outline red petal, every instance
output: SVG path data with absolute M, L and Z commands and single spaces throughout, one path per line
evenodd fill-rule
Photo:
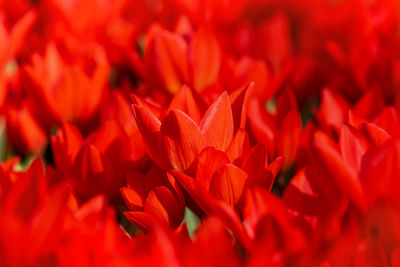
M 181 187 L 178 182 L 172 174 L 168 172 L 167 174 L 167 178 L 170 184 L 175 192 L 171 191 L 175 196 L 177 198 L 178 202 L 185 203 L 185 200 Z
M 276 137 L 274 132 L 275 124 L 273 123 L 271 118 L 267 115 L 265 110 L 262 105 L 257 99 L 253 99 L 249 104 L 249 114 L 248 116 L 251 132 L 256 140 L 258 142 L 267 144 L 269 151 L 269 155 L 271 151 L 275 151 L 275 139 Z
M 273 177 L 276 177 L 278 174 L 282 166 L 284 159 L 283 157 L 278 157 L 272 161 L 268 166 L 267 169 L 272 172 Z
M 363 159 L 360 176 L 371 204 L 373 204 L 381 197 L 385 197 L 389 196 L 399 204 L 400 202 L 400 195 L 399 191 L 400 185 L 399 177 L 400 169 L 400 142 L 398 141 L 394 143 L 390 141 L 373 154 L 367 153 Z
M 103 156 L 100 152 L 95 146 L 88 144 L 83 147 L 80 154 L 78 159 L 76 162 L 77 165 L 81 166 L 81 172 L 82 178 L 83 180 L 88 179 L 86 178 L 92 174 L 104 173 L 103 172 L 105 171 L 105 167 L 103 163 Z
M 143 181 L 144 191 L 147 195 L 154 188 L 158 186 L 166 186 L 164 187 L 170 188 L 167 177 L 167 172 L 156 165 L 154 164 L 153 164 L 148 168 L 147 173 Z
M 163 111 L 161 107 L 159 107 L 157 103 L 153 102 L 149 99 L 145 99 L 137 95 L 133 94 L 130 95 L 133 104 L 136 104 L 143 107 L 151 112 L 156 118 L 160 118 Z
M 244 129 L 246 125 L 246 122 L 249 102 L 250 100 L 250 96 L 251 96 L 254 89 L 254 82 L 252 82 L 247 85 L 235 91 L 230 95 L 230 99 L 232 104 L 232 111 L 234 120 L 234 124 L 235 130 L 240 129 Z
M 214 196 L 219 199 L 226 201 L 232 207 L 236 205 L 240 198 L 242 194 L 245 184 L 247 178 L 247 174 L 241 169 L 231 164 L 227 164 L 219 169 L 214 175 L 210 182 L 210 186 L 209 190 L 210 194 Z
M 267 219 L 273 219 L 279 227 L 275 228 L 273 233 L 281 236 L 280 240 L 284 241 L 274 245 L 280 246 L 285 246 L 287 250 L 298 251 L 305 246 L 305 240 L 303 235 L 293 225 L 288 215 L 287 208 L 280 199 L 261 188 L 257 187 L 253 187 L 246 192 L 245 200 L 245 207 L 243 213 L 244 220 L 248 230 L 252 237 L 260 238 L 257 234 L 256 229 L 269 230 L 263 222 Z
M 218 77 L 221 64 L 221 53 L 218 42 L 213 35 L 208 29 L 204 28 L 200 28 L 200 30 L 194 35 L 190 51 L 190 57 L 192 65 L 193 73 L 193 83 L 195 91 L 200 91 L 216 82 Z
M 278 154 L 284 156 L 285 160 L 282 168 L 286 170 L 294 163 L 297 158 L 298 151 L 300 144 L 301 140 L 302 128 L 300 115 L 297 104 L 296 98 L 293 92 L 287 89 L 279 98 L 277 104 L 277 110 L 276 121 L 278 125 L 277 136 L 277 146 Z
M 109 122 L 105 123 L 99 128 L 87 137 L 86 141 L 92 144 L 98 148 L 102 153 L 106 153 L 107 151 L 114 142 L 118 141 L 118 140 L 123 134 L 123 130 L 121 125 L 115 120 L 110 120 Z
M 326 207 L 326 203 L 323 202 L 321 198 L 318 197 L 311 187 L 310 182 L 307 176 L 305 169 L 301 169 L 292 179 L 286 189 L 284 193 L 282 198 L 288 208 L 306 215 L 316 216 L 321 215 Z
M 110 160 L 94 146 L 90 144 L 84 144 L 75 161 L 72 169 L 73 175 L 70 177 L 76 191 L 78 197 L 82 198 L 83 200 L 100 193 L 107 194 L 110 199 L 119 195 L 119 189 L 123 183 L 124 176 L 118 173 L 119 170 L 113 169 Z
M 359 168 L 360 170 L 362 156 L 365 154 L 369 147 L 367 140 L 359 133 L 355 130 L 344 124 L 342 124 L 340 137 L 339 142 L 343 159 L 349 163 L 358 174 Z
M 189 169 L 197 155 L 206 147 L 206 143 L 202 134 L 201 133 L 199 128 L 191 118 L 181 111 L 177 110 L 172 110 L 165 118 L 161 127 L 161 131 L 165 146 L 165 150 L 168 156 L 170 162 L 173 168 L 182 171 Z
M 242 168 L 248 175 L 248 179 L 247 183 L 250 185 L 258 185 L 264 187 L 269 188 L 272 181 L 272 176 L 268 177 L 265 171 L 268 164 L 268 157 L 265 145 L 261 144 L 257 144 L 257 145 L 250 149 L 243 158 Z
M 13 140 L 13 144 L 17 146 L 21 151 L 30 152 L 35 154 L 39 154 L 43 149 L 47 143 L 47 136 L 45 131 L 39 123 L 32 113 L 32 111 L 27 108 L 27 105 L 23 105 L 20 109 L 17 110 L 11 107 L 6 109 L 7 121 L 7 130 L 8 134 L 7 138 Z
M 317 111 L 315 115 L 321 125 L 334 126 L 338 131 L 345 118 L 349 109 L 349 105 L 345 99 L 331 90 L 329 89 L 323 89 L 322 94 L 321 107 L 319 111 Z
M 145 232 L 150 231 L 152 228 L 154 224 L 154 220 L 151 215 L 144 212 L 124 212 L 124 214 L 131 223 L 132 223 L 141 230 Z
M 194 93 L 190 88 L 184 85 L 173 98 L 168 108 L 167 112 L 173 109 L 177 109 L 181 110 L 187 114 L 198 124 L 199 124 L 204 113 L 206 104 L 202 98 Z
M 10 192 L 7 192 L 5 204 L 6 206 L 5 210 L 11 214 L 17 214 L 25 221 L 29 220 L 33 214 L 36 208 L 41 204 L 45 197 L 47 193 L 47 187 L 46 180 L 43 176 L 44 168 L 40 158 L 36 158 L 31 165 L 26 173 L 22 173 L 15 183 L 11 188 Z
M 363 123 L 361 126 L 361 130 L 369 139 L 374 145 L 379 147 L 379 146 L 383 145 L 386 141 L 390 139 L 390 135 L 383 129 L 376 125 L 372 123 Z
M 381 91 L 377 90 L 370 90 L 364 94 L 357 102 L 352 109 L 352 111 L 360 117 L 366 118 L 370 118 L 374 116 L 380 112 L 385 106 L 385 101 L 383 98 Z
M 75 218 L 80 221 L 84 221 L 90 224 L 92 224 L 96 223 L 104 218 L 104 214 L 106 210 L 107 206 L 107 202 L 105 196 L 101 195 L 92 198 L 79 207 L 79 209 L 74 212 L 74 218 Z
M 331 145 L 331 141 L 321 132 L 317 132 L 314 137 L 314 141 L 312 145 L 313 148 L 316 153 L 316 158 L 321 165 L 322 170 L 326 171 L 330 178 L 334 180 L 337 184 L 340 189 L 346 194 L 346 196 L 353 200 L 356 205 L 363 211 L 364 211 L 366 207 L 366 203 L 365 194 L 356 173 L 351 167 L 348 162 L 344 161 L 337 150 Z
M 241 220 L 234 208 L 227 204 L 229 203 L 221 202 L 216 202 L 210 207 L 212 208 L 212 212 L 220 217 L 230 229 L 238 239 L 245 248 L 249 249 L 250 242 L 249 237 L 246 232 L 244 228 Z
M 83 143 L 83 138 L 77 127 L 70 123 L 64 123 L 61 129 L 57 131 L 56 136 L 52 136 L 51 140 L 51 144 L 52 150 L 54 154 L 54 159 L 57 167 L 62 170 L 67 170 L 71 167 Z
M 187 46 L 184 40 L 179 36 L 163 30 L 158 34 L 156 35 L 153 41 L 150 45 L 148 51 L 145 56 L 145 61 L 149 67 L 151 65 L 158 75 L 163 85 L 168 92 L 175 94 L 188 79 L 187 52 Z M 154 73 L 148 73 L 148 80 L 154 80 Z
M 145 201 L 144 208 L 145 213 L 153 214 L 159 218 L 165 219 L 165 223 L 166 222 L 175 227 L 179 225 L 183 218 L 184 212 L 184 203 L 179 203 L 175 196 L 164 186 L 160 186 L 153 189 L 149 194 Z
M 229 97 L 225 91 L 210 107 L 207 111 L 202 120 L 200 124 L 200 128 L 206 140 L 209 145 L 214 147 L 219 150 L 225 151 L 231 141 L 233 137 L 233 120 L 231 107 Z
M 25 36 L 29 29 L 33 24 L 35 21 L 37 17 L 37 13 L 34 11 L 29 11 L 21 18 L 18 21 L 13 27 L 10 34 L 10 43 L 8 44 L 10 49 L 8 55 L 9 57 L 13 57 L 15 53 L 19 50 L 24 41 Z M 11 58 L 7 58 L 8 61 Z
M 361 124 L 366 122 L 366 120 L 360 117 L 354 112 L 351 110 L 349 110 L 348 113 L 347 123 L 355 128 L 359 128 Z
M 36 251 L 40 249 L 47 243 L 53 243 L 48 239 L 52 239 L 57 238 L 55 234 L 59 229 L 59 225 L 62 224 L 62 217 L 64 209 L 62 208 L 66 208 L 67 200 L 70 192 L 67 187 L 63 186 L 61 187 L 55 188 L 51 195 L 47 198 L 39 212 L 36 214 L 34 222 L 32 226 L 32 234 L 35 238 L 32 239 L 33 242 L 30 245 L 30 252 Z
M 126 204 L 129 210 L 134 210 L 132 211 L 139 210 L 143 207 L 143 205 L 144 203 L 142 195 L 141 195 L 133 189 L 129 187 L 122 187 L 120 190 Z
M 236 133 L 232 141 L 229 145 L 226 151 L 226 153 L 229 158 L 231 162 L 233 162 L 237 159 L 243 156 L 244 154 L 250 147 L 248 135 L 246 131 L 242 129 L 239 129 Z
M 375 119 L 375 124 L 386 131 L 389 135 L 393 136 L 398 130 L 399 120 L 400 122 L 399 116 L 397 110 L 393 107 L 388 106 L 390 107 L 385 107 Z
M 145 187 L 146 175 L 143 174 L 143 173 L 136 171 L 131 170 L 126 173 L 126 183 L 128 187 L 134 188 L 139 191 L 147 194 L 148 192 L 145 191 Z
M 239 217 L 233 208 L 230 207 L 227 203 L 218 201 L 213 201 L 209 198 L 209 194 L 205 191 L 203 186 L 195 179 L 182 173 L 175 171 L 171 172 L 190 195 L 196 203 L 202 210 L 208 214 L 213 214 L 217 215 L 222 218 L 227 225 L 234 233 L 236 237 L 240 240 L 243 245 L 247 248 L 249 247 L 249 240 L 247 235 L 242 225 Z
M 268 166 L 268 158 L 267 149 L 265 144 L 257 144 L 253 147 L 244 155 L 242 168 L 246 171 L 258 172 L 262 170 Z
M 239 257 L 236 250 L 232 236 L 226 231 L 227 223 L 220 218 L 222 216 L 211 216 L 213 217 L 208 217 L 202 222 L 200 227 L 196 230 L 196 234 L 193 241 L 193 247 L 191 247 L 192 253 L 187 253 L 186 262 L 184 265 L 191 266 L 213 266 L 215 267 L 221 265 L 233 267 L 239 267 Z M 192 265 L 194 261 L 196 265 Z
M 200 154 L 197 159 L 198 162 L 197 167 L 196 177 L 199 181 L 203 183 L 206 189 L 208 190 L 210 181 L 214 173 L 221 167 L 226 164 L 230 162 L 226 154 L 221 151 L 217 150 L 212 147 L 206 147 Z
M 199 207 L 205 212 L 208 212 L 210 209 L 208 193 L 205 188 L 206 187 L 195 178 L 189 176 L 183 173 L 174 170 L 170 172 L 172 173 L 172 175 L 176 178 L 185 190 Z
M 191 240 L 190 239 L 190 237 L 187 225 L 187 222 L 184 222 L 181 224 L 174 230 L 173 235 L 174 239 L 177 240 L 183 241 L 183 242 Z
M 148 152 L 151 159 L 161 167 L 166 169 L 169 166 L 166 161 L 165 151 L 162 143 L 160 129 L 161 131 L 161 123 L 151 112 L 144 108 L 138 105 L 134 104 L 133 109 L 134 115 L 139 129 L 145 141 Z
M 160 220 L 165 224 L 169 224 L 169 216 L 167 211 L 165 207 L 163 206 L 165 199 L 159 199 L 157 195 L 154 191 L 151 191 L 147 197 L 145 201 L 144 210 L 144 212 L 152 216 L 158 220 Z

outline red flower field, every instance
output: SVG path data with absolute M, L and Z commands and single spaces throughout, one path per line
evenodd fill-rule
M 267 266 L 400 266 L 400 0 L 13 0 L 0 0 L 0 267 L 95 266 L 246 266 L 250 267 Z

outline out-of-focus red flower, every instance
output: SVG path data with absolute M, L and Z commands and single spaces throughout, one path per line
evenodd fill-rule
M 31 64 L 23 66 L 35 97 L 40 102 L 45 115 L 49 116 L 50 122 L 57 123 L 69 121 L 72 122 L 87 122 L 96 113 L 107 86 L 109 67 L 101 49 L 94 52 L 94 58 L 83 64 L 77 62 L 72 64 L 65 61 L 61 58 L 54 44 L 48 44 L 44 58 L 37 54 L 33 55 Z
M 15 160 L 8 162 L 0 167 L 3 174 L 8 174 L 10 178 L 2 175 L 0 188 L 2 203 L 0 207 L 0 264 L 6 266 L 19 266 L 23 265 L 38 266 L 69 266 L 72 262 L 84 266 L 90 261 L 101 266 L 108 266 L 120 262 L 126 264 L 129 260 L 130 255 L 123 256 L 128 250 L 128 238 L 116 224 L 114 218 L 114 213 L 107 205 L 104 197 L 98 196 L 83 205 L 78 207 L 69 187 L 62 184 L 50 187 L 44 172 L 43 165 L 38 158 L 32 164 L 26 172 L 16 172 L 12 170 Z M 3 183 L 4 179 L 8 179 L 7 184 Z
M 1 21 L 0 26 L 0 91 L 0 107 L 3 106 L 6 99 L 8 90 L 7 85 L 7 80 L 13 75 L 17 68 L 16 57 L 18 57 L 18 53 L 19 53 L 25 36 L 35 20 L 37 15 L 33 10 L 27 13 L 16 22 L 10 30 L 7 29 L 4 21 Z
M 122 141 L 117 138 L 123 133 L 122 127 L 114 121 L 111 121 L 94 132 L 84 140 L 80 132 L 73 124 L 67 123 L 63 124 L 63 126 L 52 139 L 52 147 L 56 167 L 55 180 L 65 180 L 71 183 L 79 200 L 85 200 L 99 193 L 105 194 L 112 200 L 118 199 L 119 189 L 125 180 L 124 173 L 127 164 L 127 160 L 121 150 L 123 146 L 118 143 Z
M 135 120 L 133 118 L 131 104 L 127 98 L 121 91 L 114 90 L 110 93 L 100 111 L 101 113 L 100 117 L 103 124 L 113 121 L 118 123 L 122 128 L 119 134 L 120 143 L 120 147 L 114 149 L 119 149 L 120 157 L 136 166 L 140 166 L 144 164 L 148 158 L 145 144 L 139 130 Z
M 372 262 L 382 264 L 388 261 L 385 253 L 392 254 L 399 240 L 395 229 L 398 222 L 398 201 L 395 193 L 397 172 L 396 165 L 397 137 L 392 137 L 384 130 L 375 124 L 365 121 L 358 124 L 349 125 L 345 123 L 341 124 L 337 143 L 329 137 L 319 131 L 315 132 L 310 144 L 311 152 L 308 165 L 297 173 L 285 191 L 283 199 L 293 213 L 293 217 L 314 243 L 328 242 L 332 246 L 321 256 L 339 264 L 356 260 L 358 262 Z M 310 256 L 313 260 L 319 258 L 315 255 L 321 252 L 321 247 Z M 379 116 L 388 116 L 388 112 L 383 111 Z M 392 234 L 387 234 L 384 228 L 389 230 Z M 345 253 L 335 260 L 340 253 Z M 399 121 L 392 120 L 397 125 Z
M 285 158 L 283 169 L 286 170 L 290 168 L 297 158 L 302 141 L 304 137 L 299 109 L 296 100 L 295 96 L 292 91 L 287 90 L 280 95 L 276 101 L 275 106 L 270 107 L 268 112 L 257 99 L 250 100 L 248 115 L 250 132 L 258 142 L 266 143 L 268 148 L 269 155 L 274 156 L 281 155 Z
M 183 259 L 184 264 L 194 266 L 219 266 L 223 265 L 230 266 L 240 266 L 240 260 L 236 252 L 232 238 L 229 234 L 223 221 L 215 217 L 212 217 L 205 219 L 197 231 L 192 244 L 183 246 L 184 252 L 180 254 Z M 209 244 L 209 240 L 213 240 L 215 241 Z
M 149 86 L 156 88 L 161 88 L 174 95 L 182 86 L 186 84 L 198 91 L 202 91 L 208 87 L 216 85 L 221 63 L 222 55 L 217 40 L 214 35 L 210 26 L 204 25 L 194 32 L 190 29 L 183 33 L 177 32 L 170 32 L 155 24 L 148 33 L 144 47 L 144 62 L 148 72 L 145 79 Z M 177 30 L 179 30 L 179 24 Z
M 44 148 L 48 141 L 47 138 L 47 134 L 38 120 L 35 116 L 29 101 L 23 101 L 20 107 L 8 107 L 5 112 L 7 120 L 7 131 L 10 141 L 15 144 L 15 148 L 24 153 L 31 152 L 37 154 L 43 151 Z
M 289 215 L 286 208 L 281 201 L 271 194 L 263 189 L 258 187 L 254 187 L 246 193 L 244 210 L 243 214 L 244 220 L 244 224 L 248 232 L 254 240 L 253 246 L 250 251 L 250 266 L 254 266 L 268 264 L 273 264 L 279 266 L 289 264 L 296 259 L 296 254 L 302 251 L 306 245 L 306 240 L 302 233 L 291 223 Z

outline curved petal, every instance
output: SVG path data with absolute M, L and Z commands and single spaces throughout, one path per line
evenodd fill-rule
M 228 95 L 225 91 L 210 107 L 207 111 L 200 123 L 200 128 L 206 140 L 209 145 L 214 147 L 219 150 L 224 151 L 226 150 L 232 140 L 233 136 L 233 120 L 231 107 L 230 100 Z
M 199 128 L 191 118 L 180 110 L 172 110 L 165 118 L 161 126 L 161 132 L 166 152 L 169 160 L 173 168 L 177 170 L 184 171 L 188 170 L 199 153 L 206 147 L 206 143 L 202 134 L 201 133 Z
M 227 164 L 219 169 L 214 175 L 210 182 L 210 186 L 209 190 L 210 194 L 219 199 L 226 201 L 232 207 L 236 205 L 242 195 L 245 184 L 247 178 L 247 174 L 241 169 L 231 164 Z
M 149 111 L 143 107 L 135 104 L 132 106 L 135 118 L 139 129 L 145 141 L 148 152 L 151 159 L 161 167 L 166 169 L 168 167 L 167 163 L 164 149 L 162 144 L 161 133 L 160 134 L 161 126 L 161 122 Z

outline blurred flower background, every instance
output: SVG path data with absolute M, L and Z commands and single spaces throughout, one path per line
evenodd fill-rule
M 400 2 L 395 0 L 16 0 L 0 0 L 0 266 L 349 266 L 400 266 Z

